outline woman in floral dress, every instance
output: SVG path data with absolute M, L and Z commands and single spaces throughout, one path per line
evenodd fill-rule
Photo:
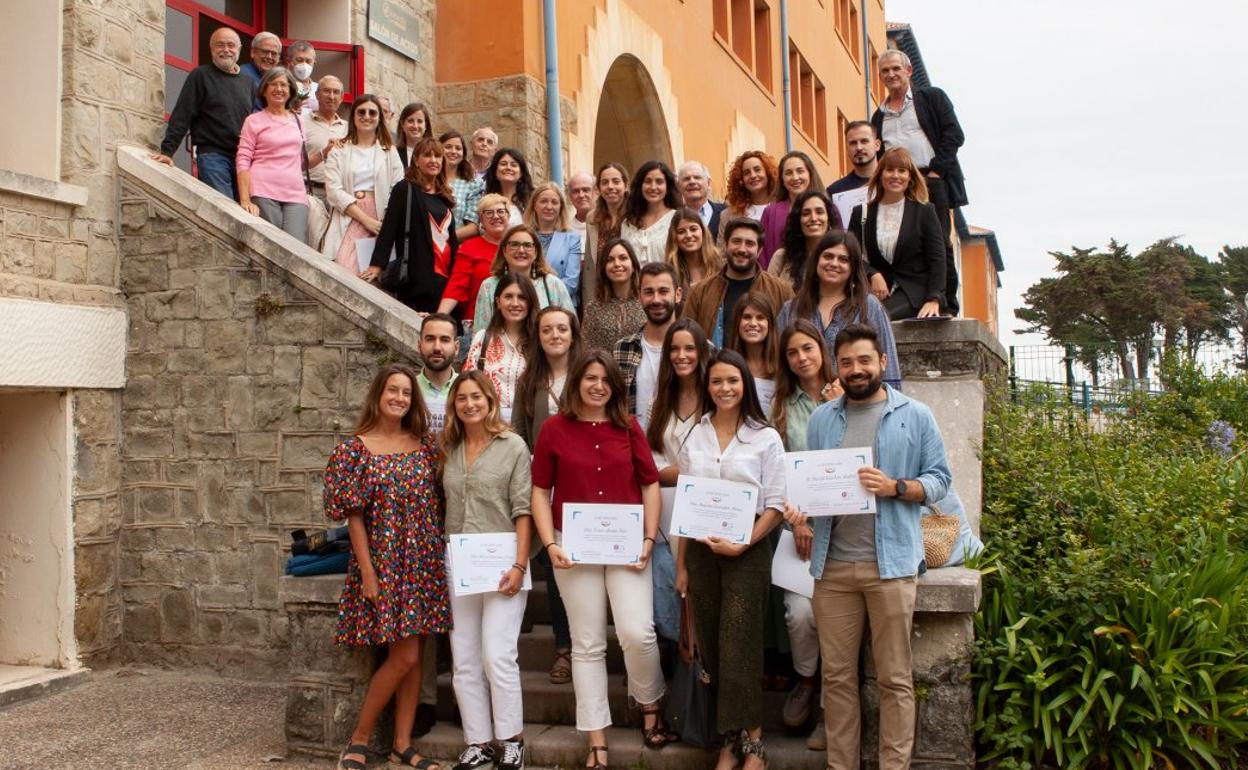
M 386 662 L 374 673 L 350 741 L 340 758 L 338 770 L 364 770 L 367 746 L 379 715 L 391 698 L 396 698 L 394 740 L 390 763 L 430 770 L 440 770 L 438 764 L 420 756 L 410 744 L 422 676 L 421 655 L 425 636 L 447 632 L 451 625 L 444 564 L 443 523 L 444 513 L 438 485 L 438 446 L 427 433 L 428 415 L 411 368 L 396 363 L 382 368 L 372 381 L 355 434 L 338 445 L 330 459 L 325 474 L 324 509 L 330 518 L 348 521 L 353 553 L 340 603 L 336 643 L 354 646 L 387 645 Z

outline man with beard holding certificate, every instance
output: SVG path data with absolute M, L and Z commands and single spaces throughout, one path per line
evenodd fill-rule
M 863 487 L 877 498 L 878 514 L 810 518 L 786 504 L 785 519 L 796 528 L 808 525 L 814 529 L 811 570 L 816 580 L 812 599 L 823 663 L 828 769 L 845 770 L 859 767 L 860 716 L 858 659 L 866 619 L 870 621 L 872 653 L 880 696 L 879 767 L 883 770 L 899 770 L 910 766 L 916 719 L 910 643 L 918 575 L 926 569 L 920 522 L 922 503 L 944 498 L 952 480 L 939 428 L 929 408 L 886 385 L 882 378 L 887 361 L 874 328 L 853 324 L 837 334 L 834 347 L 838 378 L 846 394 L 815 409 L 807 430 L 808 450 L 874 446 L 876 467 L 862 467 L 857 474 Z

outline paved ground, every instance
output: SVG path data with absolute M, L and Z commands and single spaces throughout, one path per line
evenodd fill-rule
M 61 692 L 0 710 L 0 770 L 326 770 L 334 765 L 330 762 L 286 761 L 283 736 L 284 690 L 281 684 L 231 680 L 184 673 L 129 668 L 95 672 L 82 684 Z

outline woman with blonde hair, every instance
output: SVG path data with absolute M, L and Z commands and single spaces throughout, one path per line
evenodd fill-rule
M 908 151 L 902 147 L 893 147 L 885 152 L 868 184 L 868 204 L 855 206 L 847 229 L 860 239 L 868 259 L 868 271 L 871 293 L 884 304 L 892 320 L 939 316 L 945 303 L 946 269 L 945 238 L 934 208 L 929 203 L 926 183 Z
M 498 396 L 488 377 L 478 370 L 462 373 L 451 386 L 441 444 L 444 458 L 442 485 L 446 500 L 445 535 L 502 533 L 515 535 L 515 561 L 501 576 L 496 591 L 458 596 L 453 589 L 455 565 L 448 548 L 447 560 L 451 610 L 454 620 L 450 641 L 454 664 L 453 683 L 466 745 L 456 768 L 476 768 L 491 763 L 498 770 L 521 770 L 524 764 L 523 709 L 517 646 L 528 594 L 524 586 L 531 549 L 532 532 L 530 462 L 529 448 L 501 416 Z
M 487 327 L 493 314 L 493 300 L 495 287 L 503 273 L 514 272 L 525 276 L 531 280 L 537 294 L 538 304 L 533 308 L 533 312 L 548 306 L 559 306 L 575 311 L 575 306 L 566 286 L 545 261 L 542 246 L 537 233 L 526 225 L 517 225 L 508 229 L 504 234 L 490 269 L 491 275 L 484 280 L 478 290 L 473 318 L 473 331 L 477 332 Z
M 714 243 L 714 239 L 698 212 L 685 206 L 676 211 L 668 231 L 664 260 L 675 267 L 681 287 L 686 296 L 691 286 L 706 277 L 718 273 L 722 266 L 722 258 Z
M 770 200 L 778 179 L 776 161 L 768 154 L 760 149 L 743 152 L 734 162 L 726 179 L 726 209 L 720 218 L 720 232 L 716 234 L 717 243 L 722 247 L 724 243 L 724 231 L 728 222 L 742 217 L 761 222 L 762 216 Z
M 338 770 L 364 770 L 369 743 L 378 718 L 391 699 L 395 698 L 392 764 L 435 770 L 439 765 L 421 757 L 410 743 L 421 686 L 423 643 L 430 635 L 447 632 L 451 626 L 444 561 L 443 508 L 438 488 L 440 456 L 435 439 L 428 433 L 429 417 L 417 383 L 417 374 L 404 364 L 391 364 L 376 372 L 353 435 L 339 444 L 331 455 L 324 476 L 324 510 L 329 519 L 349 521 L 351 557 L 341 598 L 335 643 L 358 647 L 387 646 L 385 661 L 372 676 L 348 745 L 339 758 Z
M 352 103 L 347 135 L 325 161 L 326 196 L 331 212 L 330 222 L 322 247 L 323 254 L 354 274 L 359 274 L 361 270 L 356 253 L 356 240 L 377 237 L 382 227 L 381 217 L 387 209 L 392 188 L 404 178 L 404 169 L 382 117 L 382 107 L 377 95 L 363 94 Z
M 561 186 L 554 182 L 546 182 L 536 186 L 523 213 L 523 222 L 537 234 L 545 262 L 564 283 L 576 307 L 580 307 L 579 294 L 583 235 L 570 229 L 568 205 Z

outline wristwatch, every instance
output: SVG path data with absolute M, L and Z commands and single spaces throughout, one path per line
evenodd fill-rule
M 896 485 L 896 493 L 893 497 L 900 499 L 906 494 L 907 486 L 905 479 L 897 479 L 895 483 Z

